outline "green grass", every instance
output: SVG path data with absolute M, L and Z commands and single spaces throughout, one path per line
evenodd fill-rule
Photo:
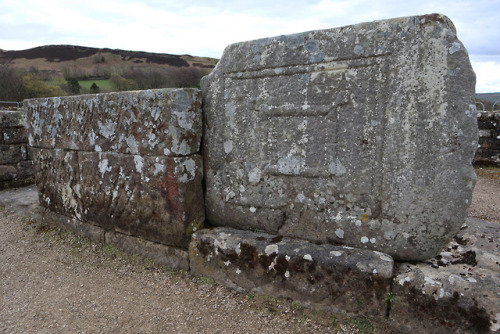
M 109 79 L 103 79 L 101 80 L 80 80 L 78 81 L 81 87 L 85 89 L 90 90 L 90 88 L 94 82 L 101 90 L 101 91 L 105 90 L 109 90 L 113 88 Z

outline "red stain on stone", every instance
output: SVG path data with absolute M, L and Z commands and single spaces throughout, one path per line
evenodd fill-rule
M 182 219 L 182 210 L 179 206 L 179 188 L 178 181 L 175 175 L 175 170 L 174 172 L 175 165 L 170 163 L 166 163 L 166 172 L 164 177 L 160 179 L 159 184 L 160 189 L 165 192 L 166 206 L 167 211 L 176 219 Z

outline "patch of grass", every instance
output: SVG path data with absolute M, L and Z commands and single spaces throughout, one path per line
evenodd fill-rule
M 215 285 L 216 283 L 213 279 L 209 277 L 202 276 L 197 279 L 197 283 L 200 284 Z
M 370 320 L 370 319 L 362 317 L 348 317 L 347 319 L 353 323 L 358 329 L 361 334 L 363 334 L 371 332 L 374 330 L 374 327 Z
M 392 291 L 391 291 L 387 293 L 385 298 L 385 302 L 386 301 L 390 303 L 392 303 L 393 299 L 394 299 L 394 295 Z
M 4 206 L 0 206 L 0 212 L 4 212 L 6 209 Z

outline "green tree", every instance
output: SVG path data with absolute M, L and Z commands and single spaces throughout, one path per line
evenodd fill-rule
M 81 93 L 80 92 L 82 87 L 80 85 L 77 79 L 75 78 L 68 78 L 66 79 L 68 86 L 69 92 L 76 95 Z
M 123 77 L 117 74 L 113 74 L 110 79 L 110 81 L 114 88 L 118 91 L 127 91 L 134 90 L 138 89 L 137 83 L 134 80 L 130 79 L 123 78 Z
M 98 85 L 94 82 L 91 86 L 90 89 L 90 93 L 92 94 L 96 94 L 100 93 L 100 89 Z
M 63 96 L 68 94 L 64 91 L 61 87 L 52 85 L 44 81 L 29 73 L 27 73 L 22 76 L 22 80 L 25 90 L 25 98 L 51 97 L 58 96 Z

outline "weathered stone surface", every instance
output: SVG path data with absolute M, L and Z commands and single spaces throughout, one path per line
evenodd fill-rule
M 27 160 L 28 156 L 28 148 L 24 145 L 0 145 L 0 165 L 16 164 L 20 161 Z
M 48 149 L 32 148 L 33 158 L 33 162 L 36 178 L 36 184 L 38 188 L 40 203 L 44 206 L 57 213 L 75 217 L 81 219 L 81 199 L 75 194 L 79 193 L 78 157 L 78 153 L 74 151 L 67 151 L 60 149 L 52 150 Z
M 201 97 L 198 89 L 162 89 L 154 90 L 100 94 L 95 95 L 34 99 L 23 101 L 27 112 L 30 144 L 34 147 L 94 151 L 109 151 L 134 154 L 166 156 L 174 156 L 194 154 L 199 151 L 201 132 Z
M 202 230 L 194 234 L 189 249 L 191 272 L 198 276 L 203 275 L 210 276 L 218 282 L 241 292 L 253 292 L 272 296 L 291 298 L 309 306 L 336 312 L 358 313 L 368 316 L 385 317 L 387 305 L 385 299 L 390 287 L 394 262 L 391 257 L 383 253 L 342 246 L 324 245 L 316 245 L 306 241 L 286 238 L 280 236 L 223 228 L 217 228 L 212 230 Z
M 187 248 L 191 234 L 203 226 L 204 220 L 203 191 L 202 186 L 202 164 L 200 155 L 184 157 L 162 157 L 144 156 L 105 152 L 100 153 L 94 152 L 41 149 L 34 148 L 33 152 L 41 204 L 61 214 L 75 217 L 110 230 L 140 237 L 164 244 Z
M 212 73 L 202 80 L 204 119 L 203 149 L 207 189 L 206 194 L 207 217 L 213 225 L 266 231 L 326 243 L 337 243 L 387 252 L 397 259 L 418 260 L 435 256 L 457 232 L 465 218 L 476 176 L 471 165 L 478 138 L 474 93 L 475 78 L 465 48 L 457 38 L 453 25 L 449 19 L 439 14 L 380 21 L 339 28 L 257 40 L 229 45 Z
M 2 143 L 6 145 L 20 144 L 24 144 L 28 143 L 28 140 L 26 128 L 22 127 L 16 127 L 12 128 L 0 128 L 0 134 L 2 138 Z
M 9 188 L 26 186 L 34 183 L 34 173 L 33 168 L 32 161 L 22 161 L 18 163 L 11 165 L 0 165 L 0 190 Z
M 500 226 L 496 223 L 492 223 L 476 219 L 467 219 L 467 225 L 439 256 L 426 263 L 413 264 L 404 263 L 400 265 L 395 277 L 393 285 L 394 298 L 391 307 L 390 318 L 402 332 L 429 333 L 498 333 L 500 329 Z
M 0 123 L 1 127 L 6 127 L 4 128 L 13 127 L 24 127 L 26 123 L 26 121 L 24 113 L 18 111 L 0 110 Z
M 3 189 L 24 186 L 33 183 L 33 169 L 31 159 L 31 153 L 28 144 L 27 132 L 25 126 L 25 116 L 23 112 L 19 111 L 8 111 L 0 110 L 0 189 Z

